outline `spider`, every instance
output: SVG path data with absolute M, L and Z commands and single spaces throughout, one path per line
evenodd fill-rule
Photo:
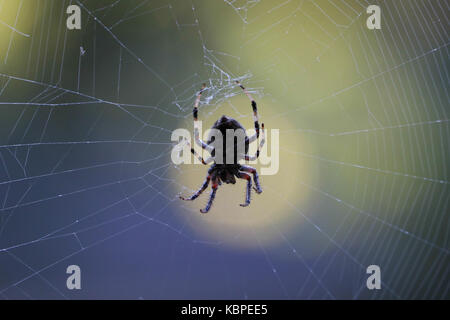
M 235 138 L 233 146 L 234 150 L 234 158 L 232 163 L 219 164 L 214 160 L 215 148 L 211 145 L 214 140 L 210 135 L 207 142 L 202 141 L 199 137 L 197 122 L 198 120 L 198 107 L 201 97 L 206 85 L 203 85 L 197 96 L 193 110 L 195 144 L 196 143 L 212 155 L 205 160 L 191 147 L 191 151 L 205 166 L 209 163 L 214 162 L 209 169 L 207 176 L 201 187 L 194 194 L 187 198 L 180 196 L 180 199 L 187 201 L 195 200 L 208 186 L 212 181 L 212 189 L 205 209 L 200 209 L 200 213 L 207 213 L 210 209 L 213 203 L 218 187 L 222 182 L 234 184 L 237 183 L 235 177 L 247 180 L 245 202 L 240 206 L 244 207 L 248 206 L 250 202 L 252 183 L 250 174 L 252 174 L 255 186 L 253 188 L 259 195 L 262 191 L 256 169 L 250 166 L 240 164 L 237 162 L 243 159 L 252 161 L 258 158 L 265 141 L 264 132 L 264 123 L 261 124 L 262 139 L 259 145 L 258 143 L 256 154 L 252 156 L 248 155 L 249 144 L 259 138 L 260 132 L 257 110 L 257 105 L 251 94 L 237 80 L 236 82 L 244 92 L 250 100 L 253 112 L 255 134 L 249 137 L 245 134 L 244 148 L 238 148 L 238 142 Z M 240 129 L 245 131 L 242 125 L 236 120 L 223 114 L 214 124 L 212 128 L 220 131 L 224 137 L 226 136 L 226 130 L 231 129 L 235 131 Z M 226 152 L 227 148 L 225 139 L 223 140 L 223 157 L 226 158 Z M 245 154 L 237 154 L 236 150 L 245 150 Z

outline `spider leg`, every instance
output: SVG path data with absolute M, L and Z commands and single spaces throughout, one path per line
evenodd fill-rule
M 187 140 L 185 140 L 185 142 L 190 148 L 191 153 L 203 164 L 206 165 L 212 162 L 213 162 L 214 158 L 212 157 L 208 157 L 206 160 L 193 149 L 195 148 L 192 148 L 190 142 Z
M 212 162 L 214 158 L 213 157 L 209 157 L 205 160 L 204 161 L 203 157 L 198 154 L 194 149 L 195 148 L 191 148 L 191 153 L 199 159 L 203 165 L 207 165 L 207 164 Z
M 238 178 L 247 180 L 246 193 L 245 203 L 241 204 L 240 205 L 240 206 L 245 207 L 249 205 L 250 204 L 251 188 L 252 184 L 250 175 L 244 172 L 239 172 L 237 175 Z
M 194 126 L 194 135 L 195 143 L 204 149 L 205 149 L 209 152 L 212 152 L 213 148 L 214 147 L 210 146 L 200 139 L 199 133 L 198 116 L 198 107 L 201 97 L 202 94 L 206 86 L 207 85 L 203 84 L 201 89 L 197 95 L 193 110 Z
M 255 134 L 249 137 L 249 143 L 250 143 L 258 139 L 259 137 L 260 131 L 258 115 L 257 110 L 257 106 L 256 102 L 253 98 L 252 96 L 246 89 L 243 85 L 241 85 L 239 81 L 236 81 L 236 82 L 244 92 L 250 100 L 251 102 L 253 113 L 254 124 L 255 130 L 256 131 Z
M 262 127 L 262 137 L 260 143 L 258 144 L 256 154 L 252 156 L 248 155 L 249 154 L 244 155 L 244 159 L 247 161 L 252 161 L 256 160 L 259 156 L 260 154 L 260 150 L 264 145 L 265 141 L 264 124 L 263 122 Z
M 207 187 L 208 186 L 211 179 L 211 177 L 209 174 L 207 177 L 200 188 L 192 195 L 188 198 L 186 198 L 180 195 L 179 198 L 182 200 L 188 201 L 192 201 L 196 199 L 198 196 L 202 194 L 202 193 Z
M 205 208 L 206 209 L 200 209 L 200 212 L 203 213 L 207 213 L 210 209 L 212 205 L 215 198 L 216 192 L 218 188 L 218 184 L 217 179 L 215 176 L 212 180 L 213 180 L 212 185 L 212 190 L 207 204 Z
M 240 170 L 245 171 L 243 172 L 248 172 L 253 174 L 253 178 L 255 185 L 254 189 L 258 194 L 262 193 L 262 191 L 259 180 L 259 176 L 256 169 L 250 166 L 241 166 Z

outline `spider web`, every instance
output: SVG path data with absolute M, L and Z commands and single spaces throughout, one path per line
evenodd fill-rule
M 5 299 L 74 298 L 287 298 L 291 299 L 394 298 L 448 298 L 449 185 L 448 66 L 448 1 L 306 1 L 150 1 L 146 0 L 64 1 L 41 0 L 32 2 L 22 1 L 0 1 L 1 62 L 0 73 L 0 296 Z M 230 250 L 226 243 L 237 238 L 214 241 L 201 237 L 190 228 L 192 215 L 199 214 L 177 199 L 177 193 L 194 191 L 179 179 L 187 170 L 170 162 L 171 132 L 182 125 L 192 129 L 191 112 L 195 96 L 203 81 L 208 85 L 199 111 L 203 120 L 213 122 L 213 114 L 241 92 L 233 82 L 238 78 L 257 98 L 270 100 L 278 110 L 260 114 L 266 123 L 289 118 L 295 127 L 281 130 L 288 134 L 299 134 L 318 149 L 312 154 L 291 140 L 280 144 L 280 153 L 296 162 L 307 161 L 318 177 L 310 181 L 294 176 L 300 192 L 310 191 L 312 200 L 303 206 L 286 197 L 279 188 L 263 184 L 265 197 L 281 199 L 293 216 L 305 221 L 295 234 L 274 223 L 270 230 L 280 239 L 276 247 L 265 246 L 255 233 L 256 251 Z M 65 27 L 66 9 L 69 4 L 78 4 L 82 11 L 82 31 L 70 31 Z M 81 265 L 83 290 L 67 291 L 65 268 L 71 264 Z M 369 31 L 366 27 L 366 9 L 371 3 L 382 6 L 382 30 Z M 382 290 L 366 290 L 366 268 L 373 263 L 382 266 Z M 238 33 L 221 38 L 218 34 L 233 24 Z M 251 121 L 251 116 L 235 108 L 235 118 Z M 346 54 L 342 65 L 336 65 L 335 55 Z

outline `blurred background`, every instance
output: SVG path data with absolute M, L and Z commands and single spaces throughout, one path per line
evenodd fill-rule
M 0 298 L 5 299 L 448 299 L 449 241 L 449 68 L 448 1 L 442 0 L 365 1 L 361 0 L 214 0 L 152 0 L 0 0 Z M 173 165 L 171 132 L 179 127 L 193 131 L 192 109 L 197 91 L 206 83 L 198 114 L 205 131 L 223 114 L 236 118 L 247 128 L 253 128 L 250 102 L 234 82 L 239 79 L 256 98 L 260 119 L 268 129 L 267 149 L 271 150 L 270 129 L 280 129 L 278 174 L 261 176 L 263 194 L 252 194 L 252 205 L 241 209 L 246 184 L 221 185 L 211 211 L 205 216 L 198 211 L 206 205 L 209 190 L 191 204 L 178 200 L 178 194 L 189 195 L 201 186 L 208 168 L 202 165 Z M 67 267 L 74 264 L 81 267 L 81 290 L 66 289 Z M 68 30 L 66 8 L 73 3 L 81 8 L 81 30 Z M 368 265 L 381 266 L 382 290 L 367 290 Z M 366 25 L 368 5 L 381 7 L 381 30 L 369 30 Z

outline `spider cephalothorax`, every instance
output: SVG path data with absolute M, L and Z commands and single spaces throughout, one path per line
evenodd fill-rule
M 243 86 L 237 82 L 251 101 L 253 112 L 255 130 L 255 134 L 249 137 L 245 133 L 244 127 L 236 120 L 230 117 L 224 115 L 213 124 L 212 128 L 221 133 L 221 137 L 227 137 L 227 131 L 235 132 L 240 130 L 244 134 L 244 139 L 239 140 L 237 136 L 233 136 L 233 140 L 223 139 L 221 147 L 222 155 L 216 154 L 215 137 L 212 133 L 206 143 L 199 138 L 199 133 L 197 128 L 198 114 L 198 105 L 200 101 L 201 95 L 205 87 L 204 84 L 198 95 L 193 109 L 195 142 L 204 149 L 210 152 L 211 156 L 205 160 L 191 148 L 191 152 L 205 165 L 211 162 L 215 162 L 208 171 L 206 179 L 200 189 L 189 198 L 179 197 L 183 200 L 191 201 L 197 198 L 207 187 L 212 180 L 212 190 L 206 208 L 199 210 L 203 213 L 208 212 L 212 205 L 218 186 L 222 183 L 236 184 L 236 177 L 247 180 L 245 203 L 240 205 L 244 207 L 249 205 L 252 186 L 251 175 L 252 173 L 255 185 L 254 189 L 258 194 L 262 192 L 259 182 L 258 174 L 255 168 L 248 166 L 239 164 L 239 160 L 256 160 L 259 156 L 259 151 L 262 147 L 265 141 L 264 136 L 264 124 L 261 125 L 262 137 L 261 141 L 257 149 L 256 155 L 252 156 L 248 155 L 249 144 L 259 138 L 260 132 L 256 102 Z M 232 153 L 233 157 L 231 160 L 227 158 L 227 154 Z

